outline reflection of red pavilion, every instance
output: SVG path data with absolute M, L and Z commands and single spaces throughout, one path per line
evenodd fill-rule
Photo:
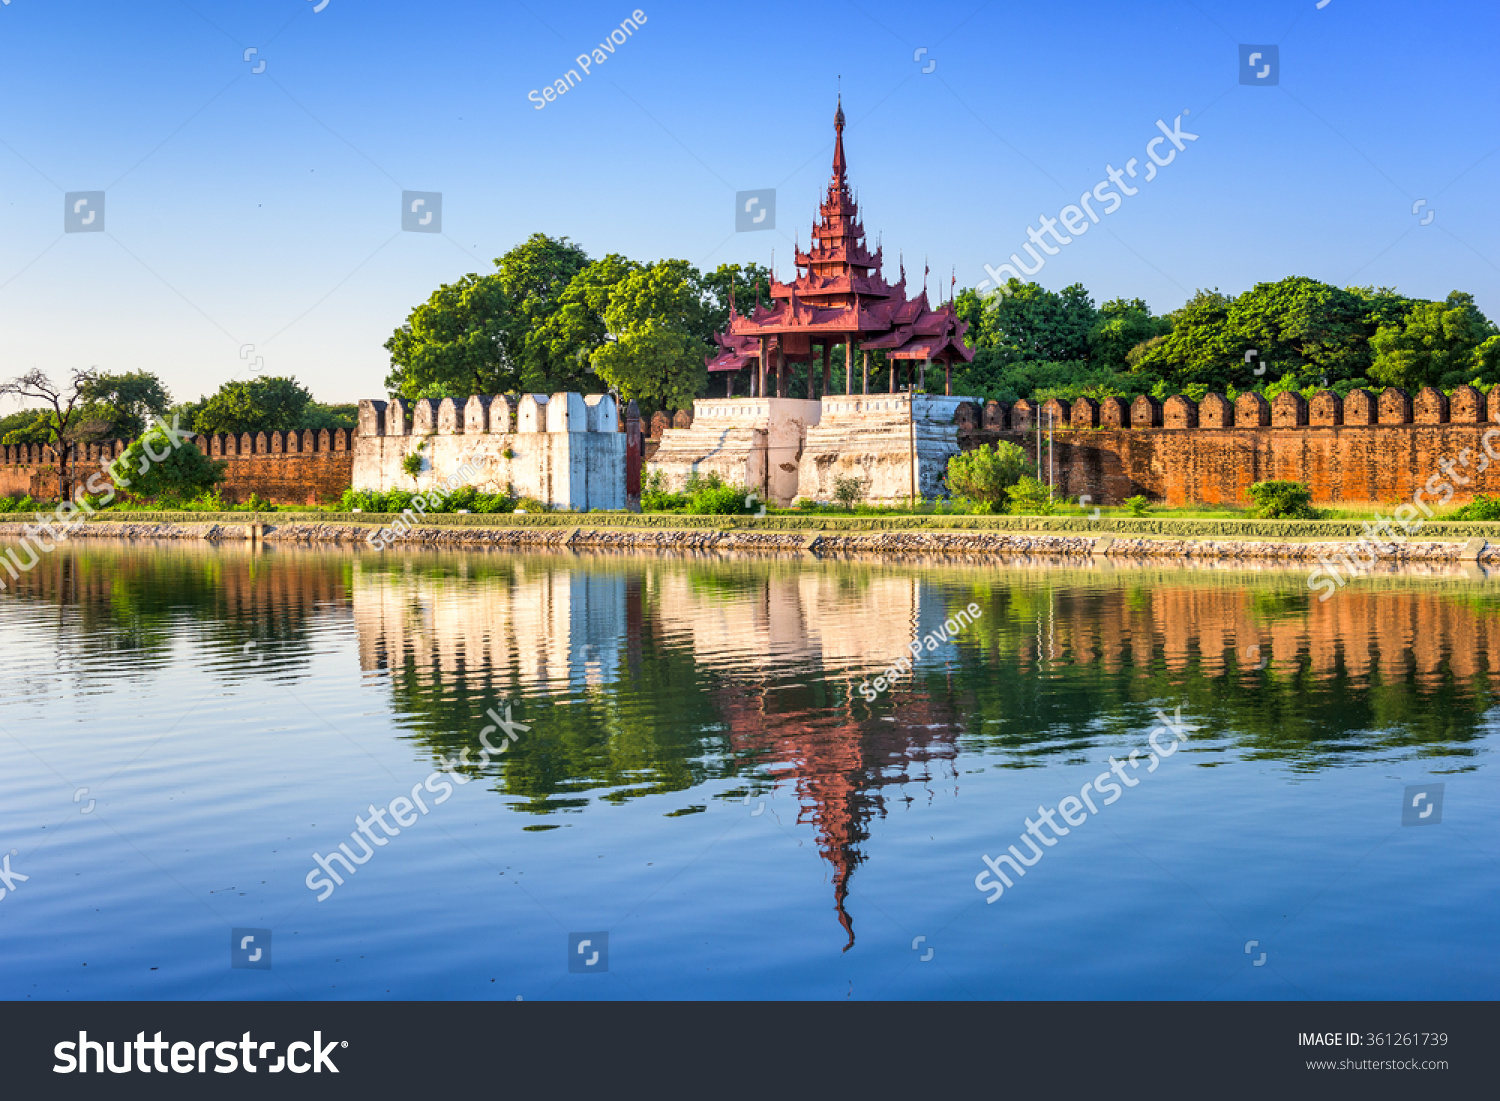
M 855 944 L 854 924 L 845 906 L 853 871 L 866 858 L 860 847 L 869 838 L 868 822 L 887 810 L 883 788 L 931 779 L 930 762 L 956 760 L 956 723 L 939 702 L 922 696 L 909 697 L 891 723 L 875 720 L 862 727 L 845 714 L 836 714 L 823 723 L 803 711 L 780 715 L 764 710 L 764 697 L 737 685 L 725 685 L 718 692 L 736 757 L 762 762 L 778 783 L 790 776 L 799 804 L 798 823 L 813 823 L 821 856 L 832 865 L 836 914 L 848 937 L 845 952 Z
M 967 323 L 958 319 L 952 302 L 930 308 L 925 287 L 917 298 L 907 299 L 904 264 L 899 282 L 893 286 L 883 280 L 883 249 L 870 253 L 864 243 L 865 232 L 847 181 L 843 137 L 845 120 L 840 101 L 835 118 L 836 140 L 832 175 L 808 251 L 795 252 L 796 277 L 790 286 L 771 280 L 771 307 L 758 305 L 750 316 L 739 314 L 732 302 L 728 330 L 714 337 L 721 350 L 706 360 L 710 372 L 733 372 L 751 366 L 751 396 L 767 396 L 767 370 L 775 369 L 775 397 L 787 397 L 787 364 L 809 363 L 807 397 L 814 397 L 813 346 L 822 348 L 823 395 L 832 394 L 831 351 L 836 344 L 846 345 L 844 393 L 853 393 L 854 343 L 863 349 L 863 393 L 868 393 L 869 351 L 881 350 L 892 363 L 890 390 L 896 391 L 895 367 L 904 362 L 914 366 L 933 362 L 943 363 L 950 395 L 952 363 L 972 361 L 973 354 L 963 342 Z M 727 374 L 726 391 L 732 396 L 734 374 Z

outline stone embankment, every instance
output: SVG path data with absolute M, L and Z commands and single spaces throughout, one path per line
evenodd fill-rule
M 489 548 L 729 551 L 902 556 L 907 555 L 1108 557 L 1128 559 L 1269 560 L 1312 563 L 1347 555 L 1355 561 L 1369 561 L 1372 545 L 1357 540 L 1315 541 L 1224 540 L 930 531 L 792 533 L 754 530 L 676 530 L 629 527 L 447 527 L 423 525 L 394 541 L 397 549 Z M 375 529 L 371 526 L 343 524 L 209 524 L 108 522 L 84 524 L 69 537 L 144 540 L 264 541 L 290 543 L 344 545 L 368 549 L 366 539 Z M 1384 563 L 1500 562 L 1500 547 L 1476 538 L 1467 542 L 1414 541 L 1374 548 Z M 0 540 L 17 539 L 26 533 L 26 524 L 0 522 Z

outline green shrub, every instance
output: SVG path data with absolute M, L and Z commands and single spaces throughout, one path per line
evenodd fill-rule
M 986 445 L 950 458 L 947 469 L 947 482 L 950 493 L 955 497 L 984 506 L 991 512 L 1002 512 L 1009 492 L 1031 470 L 1022 447 L 1003 441 L 993 445 Z
M 130 484 L 122 489 L 132 500 L 189 499 L 212 489 L 224 479 L 227 462 L 211 460 L 185 439 L 179 446 L 171 447 L 169 433 L 157 424 L 132 443 L 111 466 Z M 164 453 L 165 457 L 158 460 L 151 455 Z
M 545 513 L 551 511 L 548 505 L 534 498 L 526 497 L 522 496 L 514 507 L 525 510 L 528 514 L 532 514 Z
M 665 473 L 659 469 L 652 469 L 647 471 L 642 480 L 641 508 L 643 512 L 653 512 L 674 511 L 686 507 L 688 503 L 688 494 L 667 492 Z M 696 471 L 689 480 L 696 478 Z
M 1252 484 L 1248 491 L 1256 506 L 1251 512 L 1252 517 L 1260 519 L 1318 519 L 1321 513 L 1311 505 L 1312 494 L 1309 486 L 1304 483 L 1289 481 L 1265 481 Z
M 504 513 L 512 513 L 518 505 L 516 497 L 508 493 L 497 493 L 495 494 L 477 494 L 472 504 L 468 506 L 473 512 L 485 514 Z
M 864 479 L 852 476 L 844 477 L 835 477 L 833 498 L 845 509 L 852 511 L 855 506 L 863 500 L 865 493 Z
M 684 491 L 690 498 L 705 489 L 718 489 L 724 486 L 723 478 L 716 472 L 710 471 L 706 475 L 694 470 L 689 475 L 684 484 Z
M 1137 495 L 1124 500 L 1124 506 L 1132 517 L 1141 518 L 1147 516 L 1150 510 L 1151 504 L 1148 498 L 1142 495 Z
M 0 497 L 0 513 L 17 513 L 33 511 L 37 505 L 29 494 L 19 498 L 10 496 Z
M 813 510 L 817 508 L 817 503 L 813 498 L 805 497 L 800 497 L 794 503 L 794 507 L 799 510 Z
M 1005 491 L 1010 503 L 1009 511 L 1014 514 L 1050 516 L 1056 512 L 1057 502 L 1052 488 L 1028 475 L 1023 475 L 1015 485 L 1011 486 Z
M 1481 494 L 1454 512 L 1444 519 L 1467 521 L 1500 521 L 1500 496 Z
M 695 515 L 743 515 L 753 510 L 747 503 L 751 496 L 742 487 L 706 484 L 692 495 L 688 504 L 688 512 Z

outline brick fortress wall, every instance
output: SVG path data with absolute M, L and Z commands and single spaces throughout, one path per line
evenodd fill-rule
M 1490 447 L 1500 454 L 1500 386 L 1487 397 L 1466 385 L 1447 396 L 1430 387 L 1413 396 L 1393 387 L 1376 394 L 1357 389 L 1341 400 L 1331 392 L 1320 392 L 1309 401 L 1294 393 L 1283 393 L 1268 403 L 1258 394 L 1243 394 L 1233 403 L 1214 393 L 1197 403 L 1179 395 L 1162 403 L 1150 398 L 1064 401 L 1052 399 L 1038 407 L 1024 399 L 1013 405 L 968 403 L 960 412 L 960 444 L 965 450 L 1002 439 L 1022 445 L 1033 462 L 1037 457 L 1036 423 L 1042 423 L 1041 468 L 1045 477 L 1048 459 L 1047 426 L 1051 423 L 1057 486 L 1068 497 L 1090 495 L 1094 504 L 1117 504 L 1137 494 L 1175 507 L 1191 503 L 1248 505 L 1248 485 L 1261 480 L 1288 480 L 1308 483 L 1318 504 L 1408 501 L 1431 480 L 1451 481 L 1456 502 L 1482 492 L 1500 493 L 1500 462 L 1480 474 L 1486 432 L 1493 430 Z M 1467 486 L 1443 474 L 1437 463 L 1446 457 L 1456 463 L 1467 448 L 1469 467 L 1455 466 L 1457 476 L 1472 479 Z
M 352 481 L 354 454 L 348 429 L 192 437 L 191 442 L 212 459 L 226 461 L 225 479 L 218 488 L 226 503 L 240 504 L 253 494 L 277 504 L 320 504 L 337 500 Z M 30 495 L 41 500 L 57 497 L 57 463 L 51 449 L 30 444 L 0 447 L 0 495 Z M 76 485 L 123 453 L 128 443 L 118 440 L 84 447 L 76 460 Z

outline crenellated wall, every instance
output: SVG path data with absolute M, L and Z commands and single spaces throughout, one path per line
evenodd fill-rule
M 959 433 L 965 449 L 1002 438 L 1020 444 L 1036 461 L 1038 419 L 1043 427 L 1039 465 L 1045 474 L 1050 462 L 1060 492 L 1068 496 L 1088 495 L 1095 504 L 1115 504 L 1138 494 L 1166 504 L 1248 504 L 1248 485 L 1268 479 L 1309 483 L 1318 504 L 1409 501 L 1420 488 L 1442 502 L 1441 482 L 1451 483 L 1455 502 L 1480 493 L 1500 493 L 1500 462 L 1482 472 L 1485 433 L 1495 429 L 1489 447 L 1500 455 L 1500 386 L 1487 396 L 1465 385 L 1449 395 L 1428 387 L 1413 396 L 1393 387 L 1376 394 L 1357 389 L 1344 398 L 1323 390 L 1309 400 L 1289 391 L 1268 402 L 1259 394 L 1242 394 L 1232 404 L 1220 394 L 1207 394 L 1200 403 L 1178 395 L 1162 403 L 1144 396 L 1127 405 L 1122 399 L 1063 401 L 1051 399 L 1038 410 L 1025 399 L 1011 406 L 991 401 L 973 415 L 981 427 Z M 1457 476 L 1449 477 L 1438 464 L 1450 459 Z M 1467 449 L 1469 467 L 1460 458 Z
M 319 504 L 336 500 L 350 484 L 353 467 L 352 434 L 346 429 L 195 436 L 189 442 L 211 458 L 227 462 L 220 494 L 227 503 L 241 503 L 254 494 L 277 504 Z M 30 495 L 41 500 L 57 497 L 57 461 L 52 449 L 38 445 L 13 445 L 0 448 L 0 495 Z M 126 451 L 126 440 L 84 445 L 74 461 L 74 484 L 81 484 Z
M 481 473 L 463 475 L 463 481 L 484 493 L 510 491 L 561 508 L 583 509 L 625 509 L 627 441 L 613 396 L 562 392 L 549 395 L 524 394 L 518 398 L 502 395 L 420 400 L 360 401 L 352 484 L 361 490 L 430 490 L 467 467 Z M 403 461 L 413 453 L 422 455 L 422 469 L 414 479 L 404 471 Z

